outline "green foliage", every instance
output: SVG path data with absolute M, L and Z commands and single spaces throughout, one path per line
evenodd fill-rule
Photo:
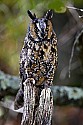
M 60 0 L 53 0 L 51 1 L 50 1 L 48 5 L 49 9 L 51 9 L 51 8 L 55 10 L 55 12 L 57 12 L 62 13 L 66 11 L 66 9 L 65 2 L 64 2 Z
M 83 8 L 83 0 L 73 0 L 74 4 L 77 6 L 82 6 Z

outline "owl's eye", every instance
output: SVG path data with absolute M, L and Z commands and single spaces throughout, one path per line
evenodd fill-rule
M 38 19 L 37 18 L 32 22 L 37 23 L 38 23 Z
M 50 30 L 49 29 L 49 27 L 47 25 L 46 31 Z
M 47 23 L 48 20 L 45 18 L 44 22 Z

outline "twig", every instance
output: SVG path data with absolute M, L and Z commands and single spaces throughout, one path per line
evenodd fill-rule
M 81 11 L 82 13 L 83 11 L 83 9 L 81 9 L 71 6 L 65 6 L 69 9 L 72 9 Z
M 82 34 L 83 32 L 83 28 L 76 36 L 74 43 L 72 48 L 71 55 L 69 62 L 69 79 L 70 77 L 71 65 L 74 53 L 75 46 L 79 38 Z

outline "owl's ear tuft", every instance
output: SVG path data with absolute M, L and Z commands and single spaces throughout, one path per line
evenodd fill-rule
M 36 18 L 36 15 L 31 13 L 31 11 L 29 9 L 27 12 L 29 17 L 33 20 L 37 19 Z
M 34 16 L 36 19 L 36 14 L 34 12 Z
M 45 16 L 45 18 L 49 20 L 52 19 L 53 15 L 53 11 L 52 10 L 48 10 Z

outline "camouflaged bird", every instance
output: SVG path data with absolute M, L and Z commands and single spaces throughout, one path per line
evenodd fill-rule
M 20 72 L 21 84 L 20 89 L 17 94 L 15 101 L 14 108 L 17 109 L 18 109 L 23 106 L 24 100 L 24 87 L 23 83 L 24 83 L 26 79 L 29 79 L 36 88 L 35 101 L 36 108 L 38 105 L 39 96 L 41 92 L 41 91 L 44 87 L 45 86 L 51 86 L 53 82 L 54 73 L 57 67 L 57 40 L 56 35 L 53 29 L 52 22 L 51 23 L 52 16 L 53 14 L 51 10 L 47 11 L 46 15 L 45 16 L 41 18 L 37 18 L 35 14 L 32 14 L 28 9 L 28 14 L 31 19 L 26 36 L 24 40 L 24 44 L 20 55 Z

